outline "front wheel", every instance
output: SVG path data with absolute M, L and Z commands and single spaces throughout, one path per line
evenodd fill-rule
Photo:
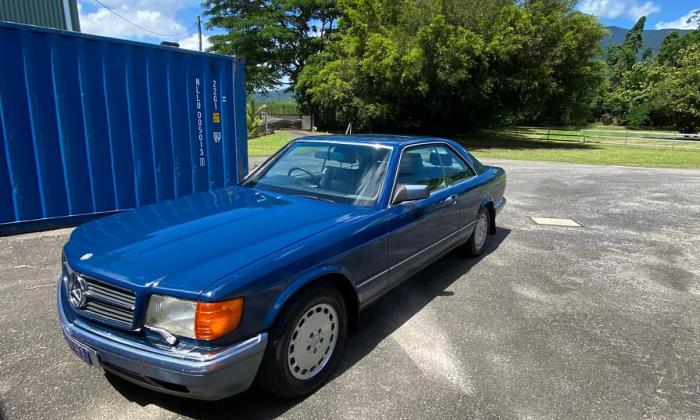
M 330 374 L 343 348 L 347 326 L 347 315 L 343 297 L 335 287 L 323 286 L 306 290 L 298 296 L 293 297 L 294 301 L 281 313 L 270 332 L 270 339 L 258 375 L 257 382 L 264 388 L 281 397 L 291 398 L 311 393 L 323 384 Z
M 465 245 L 465 250 L 468 255 L 473 256 L 477 256 L 482 254 L 485 248 L 488 239 L 490 222 L 490 215 L 489 210 L 484 208 L 480 210 L 476 221 L 476 225 L 472 234 Z

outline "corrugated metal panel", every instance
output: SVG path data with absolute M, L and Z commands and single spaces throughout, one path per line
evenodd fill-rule
M 77 5 L 77 0 L 65 0 L 69 5 L 69 12 L 73 27 L 72 30 L 80 33 L 79 11 Z
M 0 61 L 3 65 L 0 82 L 0 234 L 31 225 L 30 221 L 44 220 L 63 221 L 66 216 L 86 215 L 136 207 L 159 201 L 234 184 L 247 173 L 247 155 L 243 64 L 235 58 L 13 24 L 0 24 Z
M 61 29 L 67 29 L 64 11 L 64 4 L 69 4 L 69 8 L 77 7 L 75 4 L 77 0 L 70 0 L 64 3 L 64 0 L 2 0 L 0 3 L 0 20 Z M 76 18 L 74 22 L 74 30 L 79 30 L 79 26 Z

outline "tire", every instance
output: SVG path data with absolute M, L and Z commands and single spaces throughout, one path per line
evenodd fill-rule
M 257 384 L 279 397 L 292 398 L 308 394 L 319 388 L 328 378 L 338 360 L 343 349 L 347 330 L 347 315 L 345 302 L 339 291 L 330 285 L 311 288 L 294 297 L 281 312 L 270 331 L 269 339 L 256 380 Z
M 478 256 L 482 254 L 488 241 L 490 226 L 490 212 L 486 207 L 480 210 L 476 220 L 476 225 L 470 237 L 464 247 L 465 251 L 468 256 Z

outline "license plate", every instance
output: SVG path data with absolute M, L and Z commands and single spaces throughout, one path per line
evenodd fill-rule
M 93 351 L 71 339 L 64 330 L 63 333 L 64 338 L 68 345 L 77 357 L 81 359 L 86 365 L 93 365 Z M 94 357 L 96 358 L 96 353 Z

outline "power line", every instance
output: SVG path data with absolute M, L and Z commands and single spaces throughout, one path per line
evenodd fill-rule
M 123 20 L 149 33 L 160 36 L 171 37 L 178 37 L 189 33 L 193 27 L 194 27 L 198 24 L 194 23 L 185 31 L 181 33 L 175 34 L 167 34 L 153 31 L 146 28 L 128 19 L 117 12 L 112 8 L 106 5 L 99 0 L 91 0 L 93 1 L 106 9 Z

